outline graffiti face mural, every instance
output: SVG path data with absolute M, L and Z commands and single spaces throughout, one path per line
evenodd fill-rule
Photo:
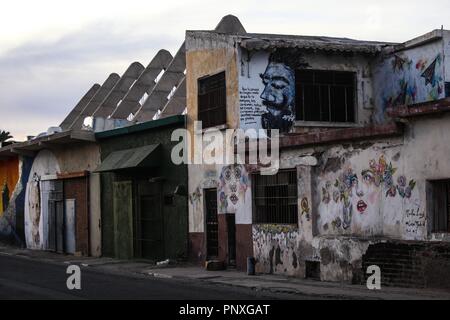
M 309 64 L 305 62 L 301 51 L 296 49 L 279 48 L 272 52 L 264 51 L 258 51 L 250 53 L 245 51 L 242 54 L 239 98 L 240 100 L 240 127 L 244 129 L 277 129 L 282 133 L 290 132 L 295 120 L 295 74 L 296 70 L 308 68 Z
M 278 129 L 282 132 L 288 132 L 292 126 L 295 119 L 295 108 L 294 104 L 295 98 L 295 75 L 293 70 L 289 67 L 282 63 L 274 62 L 270 62 L 264 74 L 261 74 L 261 78 L 264 85 L 264 90 L 261 95 L 262 103 L 267 108 L 267 112 L 262 115 L 262 127 L 265 129 Z
M 332 221 L 323 220 L 326 225 L 326 231 L 330 222 L 334 229 L 341 229 L 348 230 L 351 226 L 354 213 L 365 215 L 375 214 L 380 201 L 384 198 L 392 198 L 399 197 L 403 199 L 410 199 L 416 184 L 415 180 L 409 180 L 403 175 L 397 177 L 396 181 L 394 177 L 397 171 L 391 162 L 388 163 L 383 155 L 377 160 L 374 159 L 369 162 L 368 168 L 362 170 L 358 176 L 353 169 L 348 165 L 333 183 L 327 180 L 322 188 L 322 207 L 326 206 L 328 214 L 334 215 Z

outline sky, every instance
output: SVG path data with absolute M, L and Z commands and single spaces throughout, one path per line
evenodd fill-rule
M 0 18 L 0 130 L 10 131 L 16 140 L 24 140 L 28 136 L 44 132 L 51 126 L 58 126 L 69 112 L 94 83 L 102 83 L 111 72 L 122 74 L 134 60 L 147 65 L 159 49 L 165 48 L 174 55 L 184 39 L 185 30 L 209 30 L 214 28 L 223 16 L 232 14 L 238 17 L 248 32 L 331 36 L 394 42 L 403 42 L 441 27 L 450 29 L 450 25 L 446 25 L 450 8 L 450 0 L 417 1 L 413 0 L 339 0 L 306 1 L 302 0 L 228 0 L 224 1 L 182 0 L 161 1 L 147 0 L 82 0 L 72 1 L 50 0 L 16 0 L 3 3 Z

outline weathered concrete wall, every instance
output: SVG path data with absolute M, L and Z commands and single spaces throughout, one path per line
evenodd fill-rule
M 427 198 L 431 196 L 426 191 L 427 181 L 450 178 L 450 165 L 445 160 L 450 151 L 446 138 L 445 128 L 449 125 L 450 116 L 446 115 L 439 118 L 432 117 L 409 123 L 404 137 L 310 148 L 286 150 L 281 153 L 282 168 L 298 168 L 299 198 L 299 221 L 298 232 L 294 225 L 284 231 L 285 226 L 253 226 L 254 249 L 259 271 L 304 276 L 304 261 L 321 261 L 321 280 L 338 281 L 352 281 L 357 273 L 361 271 L 361 259 L 369 245 L 385 239 L 400 241 L 449 241 L 445 234 L 432 234 L 427 226 L 428 218 Z M 318 165 L 306 166 L 302 165 L 304 157 L 315 157 Z M 307 192 L 309 185 L 312 192 Z M 297 259 L 297 263 L 293 260 L 294 255 Z
M 391 54 L 385 57 L 381 57 L 374 62 L 374 82 L 375 104 L 377 108 L 375 115 L 375 119 L 379 122 L 383 122 L 386 118 L 384 112 L 387 108 L 402 105 L 407 105 L 436 100 L 445 97 L 444 62 L 443 40 L 440 39 L 433 42 L 413 48 Z
M 240 269 L 245 269 L 247 256 L 251 256 L 252 249 L 251 240 L 252 208 L 251 187 L 249 173 L 245 165 L 212 165 L 208 166 L 194 165 L 189 165 L 189 178 L 189 232 L 192 236 L 193 240 L 193 254 L 197 260 L 202 261 L 205 257 L 205 240 L 201 241 L 197 239 L 199 234 L 205 233 L 204 189 L 217 189 L 217 198 L 219 221 L 220 224 L 226 223 L 223 217 L 227 214 L 235 214 L 237 250 L 237 264 Z M 218 252 L 222 256 L 227 256 L 227 252 Z M 226 251 L 227 246 L 222 243 L 222 249 Z
M 198 261 L 203 261 L 205 257 L 206 241 L 204 237 L 205 228 L 204 211 L 204 189 L 217 188 L 218 214 L 235 214 L 235 218 L 237 237 L 237 264 L 240 269 L 245 268 L 246 258 L 252 252 L 251 243 L 247 243 L 251 236 L 251 200 L 249 190 L 250 186 L 247 169 L 243 166 L 211 165 L 189 165 L 189 228 L 191 257 Z M 227 105 L 227 116 L 226 127 L 235 129 L 239 124 L 239 103 L 237 51 L 234 46 L 234 42 L 230 36 L 207 33 L 198 38 L 198 32 L 192 33 L 188 32 L 186 38 L 186 46 L 187 72 L 186 77 L 188 128 L 192 135 L 199 132 L 194 130 L 194 123 L 197 119 L 197 111 L 198 79 L 224 71 L 226 75 Z M 206 140 L 214 133 L 205 133 Z M 227 148 L 226 142 L 224 142 L 223 151 Z M 221 252 L 220 256 L 226 256 L 227 253 Z
M 231 128 L 238 126 L 239 106 L 237 54 L 234 43 L 229 36 L 217 34 L 206 33 L 203 37 L 198 37 L 196 33 L 187 32 L 186 37 L 186 66 L 187 70 L 186 77 L 188 128 L 193 134 L 193 122 L 197 120 L 198 80 L 203 77 L 225 71 L 226 75 L 227 105 L 227 126 Z
M 65 148 L 54 150 L 54 153 L 57 158 L 61 171 L 58 173 L 71 173 L 85 171 L 89 171 L 89 190 L 90 194 L 89 199 L 89 233 L 90 255 L 95 256 L 101 256 L 101 224 L 100 226 L 101 212 L 100 185 L 98 174 L 92 173 L 100 164 L 100 147 L 96 144 L 77 144 L 79 145 L 69 146 Z
M 58 174 L 79 173 L 85 171 L 91 172 L 96 169 L 100 162 L 100 155 L 99 146 L 94 144 L 78 144 L 56 149 L 40 151 L 35 158 L 27 184 L 27 190 L 25 198 L 25 235 L 27 247 L 33 249 L 46 249 L 47 238 L 48 236 L 44 227 L 48 214 L 47 202 L 49 190 L 44 190 L 48 184 L 42 184 L 41 180 L 56 180 Z M 100 218 L 101 214 L 100 195 L 100 184 L 96 175 L 92 175 L 88 177 L 90 186 L 89 203 L 83 198 L 85 203 L 81 204 L 85 206 L 89 205 L 88 217 L 89 221 L 89 254 L 96 256 L 101 256 L 101 231 Z M 86 254 L 88 250 L 83 247 L 83 252 Z M 88 227 L 86 220 L 86 227 Z
M 62 148 L 54 149 L 53 152 L 57 159 L 60 166 L 60 173 L 69 173 L 85 171 L 91 171 L 95 170 L 100 163 L 100 148 L 97 144 L 92 143 L 88 144 L 78 144 L 72 145 Z

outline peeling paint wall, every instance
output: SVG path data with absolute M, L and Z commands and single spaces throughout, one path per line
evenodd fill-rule
M 430 233 L 428 226 L 428 215 L 426 186 L 428 181 L 446 179 L 450 178 L 450 163 L 444 160 L 450 152 L 450 147 L 446 141 L 446 130 L 450 122 L 450 114 L 437 118 L 431 117 L 408 123 L 404 137 L 322 146 L 311 148 L 284 150 L 281 154 L 281 168 L 297 168 L 298 179 L 299 219 L 298 229 L 292 227 L 294 231 L 277 230 L 285 226 L 253 226 L 254 250 L 260 272 L 269 272 L 304 277 L 304 261 L 320 261 L 321 280 L 351 282 L 360 275 L 362 257 L 370 245 L 389 239 L 395 241 L 448 241 L 448 237 Z M 282 262 L 276 260 L 278 247 Z M 297 268 L 293 262 L 294 255 L 297 259 Z
M 197 86 L 198 80 L 203 77 L 225 71 L 227 96 L 227 127 L 232 128 L 237 127 L 239 122 L 238 68 L 237 63 L 237 54 L 232 37 L 226 35 L 206 33 L 199 37 L 197 32 L 193 33 L 187 32 L 186 37 L 186 52 L 187 72 L 186 76 L 187 94 L 187 127 L 193 137 L 196 132 L 194 128 L 194 123 L 197 119 L 198 90 Z M 189 165 L 189 234 L 196 234 L 205 232 L 203 189 L 218 188 L 218 204 L 220 213 L 236 213 L 236 224 L 246 222 L 246 218 L 241 219 L 237 213 L 245 200 L 249 207 L 251 201 L 247 198 L 245 190 L 240 185 L 238 192 L 228 193 L 230 185 L 225 179 L 222 166 L 218 165 Z M 195 256 L 202 256 L 205 248 L 193 248 Z M 234 173 L 230 175 L 236 180 Z
M 303 276 L 303 269 L 300 265 L 299 257 L 297 256 L 300 252 L 298 240 L 299 236 L 299 231 L 297 226 L 287 225 L 263 225 L 253 225 L 253 238 L 254 254 L 256 258 L 256 272 L 260 273 L 281 274 L 292 276 Z

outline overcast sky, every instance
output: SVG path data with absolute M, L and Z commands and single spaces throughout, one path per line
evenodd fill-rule
M 272 0 L 171 1 L 135 0 L 120 1 L 112 0 L 81 0 L 73 1 L 49 0 L 15 0 L 2 3 L 0 22 L 0 128 L 10 131 L 18 140 L 46 131 L 48 127 L 58 125 L 84 94 L 95 83 L 102 83 L 111 72 L 122 74 L 134 60 L 147 65 L 158 50 L 164 48 L 174 54 L 183 41 L 185 30 L 213 29 L 224 15 L 233 14 L 239 17 L 248 32 L 338 36 L 358 39 L 402 42 L 443 26 L 449 29 L 450 0 L 431 0 L 427 1 L 405 0 L 347 0 L 336 1 Z

